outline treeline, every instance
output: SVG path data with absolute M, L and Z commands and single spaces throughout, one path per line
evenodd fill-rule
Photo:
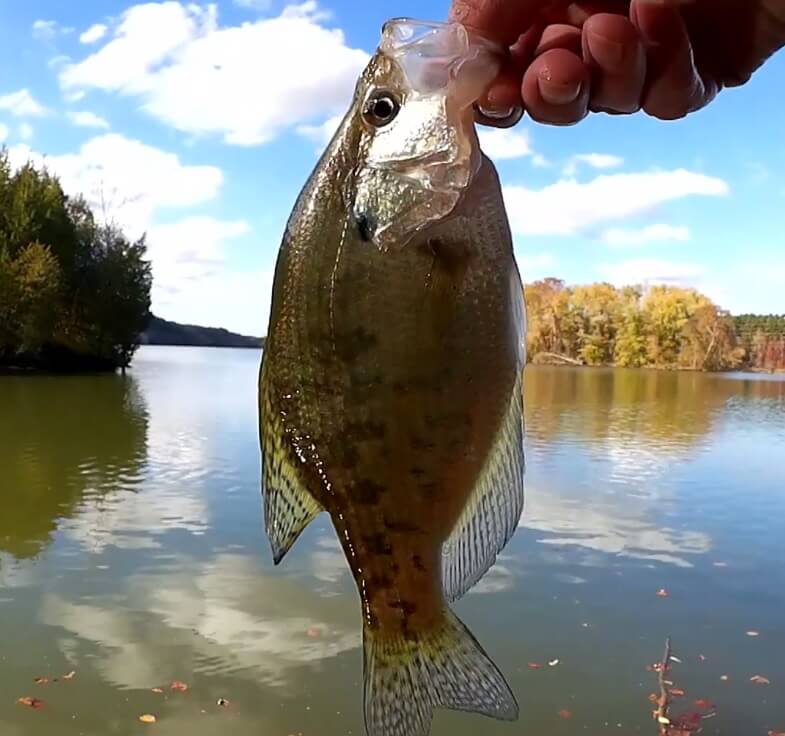
M 785 352 L 782 338 L 785 334 L 785 320 L 773 318 L 764 337 L 756 330 L 745 334 L 740 326 L 751 323 L 748 316 L 736 319 L 695 290 L 668 286 L 656 286 L 645 290 L 637 286 L 618 288 L 606 283 L 570 287 L 559 279 L 548 278 L 525 286 L 528 321 L 527 345 L 530 359 L 536 362 L 572 362 L 584 365 L 608 365 L 713 371 L 746 368 L 774 370 L 785 369 Z
M 131 243 L 116 225 L 98 223 L 84 198 L 66 196 L 57 178 L 29 163 L 14 171 L 4 148 L 0 153 L 0 367 L 39 368 L 53 370 L 111 369 L 129 365 L 149 313 L 152 276 L 144 239 Z
M 738 336 L 747 353 L 747 361 L 750 367 L 762 370 L 785 370 L 785 315 L 762 315 L 744 314 L 734 317 Z

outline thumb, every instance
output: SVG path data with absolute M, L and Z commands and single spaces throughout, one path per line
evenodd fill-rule
M 515 43 L 522 34 L 526 32 L 533 23 L 546 12 L 556 8 L 567 6 L 571 0 L 453 0 L 449 15 L 450 20 L 459 22 L 489 39 L 510 46 Z

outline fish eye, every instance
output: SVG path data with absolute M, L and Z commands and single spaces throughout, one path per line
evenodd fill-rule
M 382 127 L 390 123 L 396 116 L 400 108 L 400 104 L 396 98 L 391 92 L 384 90 L 378 90 L 369 97 L 365 105 L 363 112 L 364 120 L 375 127 Z

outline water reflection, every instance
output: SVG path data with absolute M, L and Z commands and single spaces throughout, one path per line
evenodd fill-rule
M 347 564 L 328 518 L 323 515 L 306 530 L 281 566 L 273 569 L 262 523 L 255 402 L 259 352 L 144 348 L 127 380 L 116 377 L 69 379 L 0 378 L 0 473 L 4 506 L 0 518 L 0 690 L 10 694 L 8 707 L 0 706 L 0 734 L 32 736 L 139 733 L 138 714 L 156 712 L 160 736 L 269 733 L 362 734 L 360 606 Z M 521 527 L 490 572 L 455 608 L 509 677 L 522 706 L 520 724 L 510 726 L 457 714 L 437 714 L 432 735 L 467 736 L 479 727 L 489 736 L 517 733 L 588 734 L 651 732 L 644 665 L 658 656 L 665 635 L 673 634 L 685 659 L 689 694 L 721 701 L 716 733 L 763 733 L 785 729 L 765 688 L 723 687 L 721 673 L 741 683 L 757 672 L 783 683 L 785 580 L 781 544 L 785 534 L 785 382 L 763 378 L 535 367 L 527 370 L 527 501 Z M 78 671 L 69 687 L 35 690 L 34 676 Z M 42 695 L 47 701 L 46 713 L 12 706 L 20 695 Z M 190 683 L 186 697 L 149 692 L 174 678 Z M 531 671 L 525 664 L 556 659 L 560 665 Z M 653 595 L 662 586 L 672 592 L 667 602 Z M 230 710 L 216 707 L 219 696 L 233 701 Z M 750 628 L 762 632 L 758 640 L 744 636 Z M 563 707 L 574 713 L 569 721 L 558 717 Z
M 123 689 L 146 689 L 180 676 L 185 671 L 211 676 L 231 675 L 269 686 L 292 686 L 297 669 L 359 647 L 359 610 L 351 598 L 329 601 L 309 595 L 307 590 L 283 576 L 267 576 L 257 563 L 247 555 L 221 553 L 205 563 L 179 556 L 165 572 L 129 575 L 121 591 L 107 597 L 73 600 L 65 593 L 46 593 L 41 610 L 41 622 L 64 631 L 65 651 L 74 667 L 83 667 L 88 659 L 106 682 Z M 187 651 L 188 662 L 181 661 L 182 651 Z
M 147 409 L 136 381 L 132 377 L 110 376 L 93 377 L 87 381 L 79 377 L 57 378 L 40 376 L 0 377 L 0 485 L 2 489 L 3 511 L 0 515 L 0 549 L 22 560 L 40 554 L 49 543 L 60 522 L 76 515 L 85 496 L 94 497 L 97 503 L 109 493 L 134 490 L 138 485 L 146 455 Z

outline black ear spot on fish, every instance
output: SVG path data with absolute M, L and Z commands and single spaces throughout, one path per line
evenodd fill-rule
M 363 118 L 370 125 L 377 128 L 382 127 L 390 123 L 397 115 L 400 109 L 400 104 L 396 97 L 390 92 L 386 90 L 375 90 L 368 98 L 365 103 L 363 110 Z
M 371 242 L 373 226 L 369 217 L 364 213 L 356 216 L 356 221 L 361 240 L 364 242 Z

